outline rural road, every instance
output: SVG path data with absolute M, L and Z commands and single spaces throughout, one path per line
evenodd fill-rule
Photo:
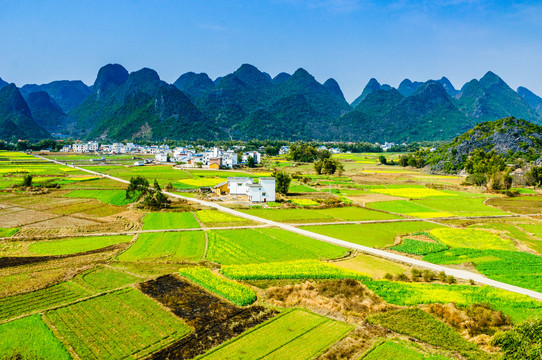
M 333 244 L 347 248 L 357 250 L 367 254 L 373 255 L 393 261 L 407 264 L 432 270 L 438 272 L 442 271 L 459 279 L 467 280 L 472 280 L 478 283 L 524 295 L 526 295 L 538 300 L 542 300 L 542 293 L 501 282 L 490 279 L 480 274 L 475 273 L 463 270 L 454 269 L 401 255 L 345 241 L 298 228 L 294 226 L 274 221 L 265 219 L 228 208 L 217 203 L 183 196 L 168 192 L 163 192 L 169 196 L 201 204 L 229 214 L 282 229 L 318 240 Z M 129 181 L 107 175 L 46 158 L 34 155 L 41 159 L 53 162 L 57 164 L 67 166 L 89 173 L 121 182 L 129 184 Z

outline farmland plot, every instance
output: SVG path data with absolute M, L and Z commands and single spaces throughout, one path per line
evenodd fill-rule
M 239 217 L 235 216 L 216 210 L 202 210 L 194 212 L 196 215 L 200 222 L 207 227 L 219 227 L 236 226 L 251 225 L 256 223 L 249 220 Z
M 191 212 L 154 212 L 146 215 L 143 220 L 143 230 L 177 229 L 198 228 L 200 227 L 194 216 Z
M 348 250 L 343 248 L 279 229 L 263 228 L 259 229 L 215 230 L 208 232 L 209 246 L 206 259 L 225 265 L 236 264 L 248 264 L 305 259 L 327 259 L 341 257 L 347 254 Z
M 168 261 L 198 261 L 202 259 L 205 249 L 205 235 L 203 231 L 189 231 L 185 232 L 144 233 L 140 235 L 134 244 L 117 258 L 121 261 L 149 261 L 153 260 Z
M 454 248 L 461 247 L 465 248 L 484 249 L 513 250 L 517 249 L 512 245 L 510 241 L 502 238 L 496 234 L 483 230 L 471 229 L 441 228 L 432 230 L 429 232 L 447 246 Z
M 77 276 L 72 281 L 94 292 L 100 292 L 117 288 L 140 281 L 141 279 L 132 275 L 104 267 L 98 267 L 83 273 Z
M 90 198 L 97 199 L 103 203 L 108 203 L 113 205 L 120 206 L 126 205 L 134 201 L 133 199 L 126 199 L 126 192 L 123 190 L 74 190 L 65 195 L 66 197 L 81 198 Z
M 67 345 L 73 348 L 82 359 L 108 359 L 141 358 L 157 350 L 163 346 L 175 341 L 189 333 L 190 329 L 180 320 L 134 289 L 126 289 L 111 293 L 47 312 L 46 316 L 59 331 Z
M 231 359 L 283 359 L 294 360 L 311 359 L 323 352 L 331 345 L 345 336 L 352 330 L 352 326 L 319 316 L 309 312 L 300 310 L 293 310 L 275 318 L 262 326 L 248 332 L 201 357 L 201 359 L 211 360 L 216 359 L 224 360 Z
M 438 355 L 432 354 L 427 356 L 420 352 L 411 345 L 406 343 L 400 343 L 387 340 L 389 341 L 384 341 L 378 344 L 359 360 L 393 360 L 397 359 L 406 360 L 448 360 L 448 358 Z
M 60 341 L 55 337 L 53 333 L 42 320 L 39 314 L 23 318 L 6 323 L 0 325 L 0 359 L 43 359 L 70 360 L 71 357 Z
M 33 243 L 29 246 L 29 251 L 34 254 L 43 255 L 59 255 L 72 254 L 94 250 L 103 248 L 121 243 L 131 242 L 132 236 L 120 236 L 85 237 L 72 238 L 57 240 L 44 241 Z

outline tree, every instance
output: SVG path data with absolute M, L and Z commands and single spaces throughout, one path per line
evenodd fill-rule
M 126 190 L 126 194 L 125 198 L 130 199 L 135 198 L 136 201 L 140 199 L 142 196 L 146 195 L 149 190 L 149 183 L 145 177 L 139 175 L 135 177 L 131 177 L 129 185 Z
M 300 162 L 313 162 L 318 156 L 318 151 L 311 145 L 303 143 L 296 143 L 291 145 L 287 158 L 290 160 Z
M 247 164 L 249 168 L 254 168 L 256 165 L 254 157 L 250 156 L 247 159 Z
M 276 186 L 276 192 L 286 195 L 288 192 L 289 187 L 291 180 L 291 179 L 290 175 L 286 173 L 281 171 L 281 172 L 276 171 L 273 173 L 273 177 L 275 177 L 276 183 L 275 188 Z
M 529 183 L 534 185 L 538 187 L 542 187 L 542 166 L 534 166 L 528 173 Z
M 31 175 L 25 175 L 23 178 L 22 187 L 31 187 L 32 185 L 33 176 Z
M 388 164 L 387 163 L 387 160 L 385 156 L 384 155 L 380 155 L 379 158 L 379 162 L 384 165 Z
M 316 161 L 314 164 L 314 168 L 318 175 L 319 174 L 327 174 L 331 175 L 335 173 L 338 169 L 341 174 L 344 170 L 344 168 L 342 164 L 337 160 L 329 158 L 324 158 L 326 159 Z
M 542 319 L 537 319 L 535 320 L 527 320 L 515 326 L 512 330 L 505 332 L 500 332 L 495 335 L 492 341 L 492 345 L 500 347 L 505 359 L 524 360 L 540 360 L 542 357 Z
M 170 202 L 170 200 L 162 193 L 161 188 L 156 179 L 155 178 L 153 188 L 150 187 L 147 179 L 141 176 L 131 177 L 130 183 L 126 191 L 126 199 L 134 199 L 135 201 L 139 201 L 142 207 L 153 209 L 159 209 L 167 207 Z

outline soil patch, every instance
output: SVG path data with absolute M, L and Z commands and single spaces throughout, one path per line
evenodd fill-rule
M 275 315 L 276 311 L 259 306 L 254 306 L 243 308 L 231 304 L 212 295 L 203 289 L 173 275 L 166 275 L 139 285 L 141 291 L 155 299 L 170 309 L 190 326 L 195 329 L 192 333 L 150 356 L 150 359 L 191 359 L 218 345 L 271 318 Z

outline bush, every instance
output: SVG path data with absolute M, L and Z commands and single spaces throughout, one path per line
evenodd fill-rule
M 33 176 L 31 175 L 26 175 L 23 177 L 23 181 L 21 185 L 23 187 L 31 187 L 32 185 Z
M 436 276 L 434 272 L 429 270 L 424 270 L 422 274 L 423 278 L 425 282 L 430 282 L 434 280 Z
M 492 340 L 492 345 L 500 347 L 505 359 L 524 360 L 538 360 L 541 358 L 542 350 L 542 319 L 524 321 L 509 331 L 497 333 Z

